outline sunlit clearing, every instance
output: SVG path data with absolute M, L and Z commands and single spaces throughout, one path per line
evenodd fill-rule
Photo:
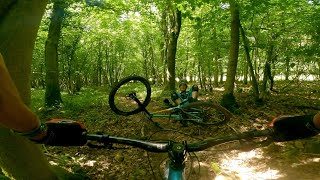
M 225 90 L 224 87 L 220 87 L 222 88 L 213 88 L 214 91 L 221 91 L 221 92 Z
M 304 74 L 300 75 L 297 79 L 304 81 L 316 81 L 318 79 L 317 76 L 309 74 L 305 75 L 307 74 Z M 274 76 L 274 80 L 283 80 L 287 79 L 285 77 L 285 75 L 281 74 L 279 75 Z M 290 76 L 289 78 L 288 76 L 288 80 L 293 80 L 297 78 L 295 77 Z
M 239 153 L 235 152 L 230 155 L 225 154 L 225 158 L 221 161 L 220 167 L 224 173 L 222 173 L 215 178 L 215 180 L 235 179 L 248 180 L 254 180 L 277 179 L 281 177 L 283 177 L 283 175 L 279 174 L 279 170 L 272 169 L 266 165 L 263 161 L 264 157 L 263 158 L 263 153 L 261 149 L 257 149 L 247 152 L 243 152 Z
M 49 164 L 52 165 L 59 165 L 57 163 L 53 161 L 49 161 Z

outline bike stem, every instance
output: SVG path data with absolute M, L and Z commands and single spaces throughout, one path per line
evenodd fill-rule
M 169 173 L 168 178 L 169 180 L 174 179 L 183 179 L 183 173 L 185 166 L 186 149 L 186 144 L 185 142 L 181 143 L 177 143 L 171 142 L 169 144 L 169 148 L 168 155 L 170 159 L 169 166 Z

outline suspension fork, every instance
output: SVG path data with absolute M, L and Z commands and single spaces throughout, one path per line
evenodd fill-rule
M 146 113 L 147 119 L 151 121 L 156 126 L 161 129 L 163 129 L 158 123 L 152 120 L 152 116 L 153 117 L 151 113 L 146 109 L 137 97 L 135 92 L 131 92 L 133 93 L 128 94 L 129 97 L 135 101 L 142 110 L 143 111 Z

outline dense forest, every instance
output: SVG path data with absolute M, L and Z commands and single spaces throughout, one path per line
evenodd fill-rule
M 202 0 L 178 1 L 140 0 L 52 0 L 48 2 L 44 0 L 17 1 L 11 0 L 0 3 L 0 51 L 4 58 L 9 71 L 24 102 L 44 121 L 54 118 L 65 118 L 78 120 L 84 123 L 90 132 L 102 132 L 120 136 L 146 140 L 152 136 L 157 139 L 194 140 L 241 132 L 250 129 L 265 129 L 273 117 L 283 114 L 311 114 L 320 110 L 319 94 L 320 64 L 320 0 L 226 0 L 218 1 Z M 150 155 L 142 150 L 120 146 L 113 149 L 92 149 L 88 147 L 45 147 L 40 149 L 28 141 L 14 135 L 0 126 L 0 143 L 4 144 L 0 149 L 0 166 L 5 176 L 21 179 L 27 177 L 37 180 L 38 174 L 55 173 L 63 179 L 160 179 L 162 175 L 160 168 L 166 156 L 155 154 Z M 224 147 L 201 152 L 196 156 L 191 154 L 188 163 L 190 179 L 267 179 L 318 178 L 316 151 L 318 140 L 315 138 L 288 143 L 272 144 L 267 147 L 245 150 L 240 148 Z M 228 124 L 211 127 L 190 126 L 186 127 L 174 123 L 155 120 L 165 125 L 190 134 L 172 132 L 158 133 L 158 129 L 141 114 L 127 117 L 116 115 L 108 106 L 108 93 L 121 79 L 131 75 L 138 75 L 147 79 L 152 86 L 152 99 L 148 109 L 154 110 L 163 108 L 162 100 L 183 80 L 200 87 L 200 100 L 212 99 L 231 111 L 235 115 Z M 237 168 L 232 169 L 233 163 L 238 164 Z M 22 163 L 16 163 L 18 157 Z M 50 168 L 45 165 L 50 161 Z
M 271 82 L 269 90 L 273 88 L 273 80 L 313 80 L 319 78 L 319 10 L 317 1 L 250 1 L 229 2 L 183 1 L 174 3 L 165 1 L 138 1 L 116 2 L 108 1 L 94 2 L 54 1 L 48 5 L 39 30 L 35 48 L 33 52 L 32 75 L 32 88 L 46 88 L 46 102 L 50 105 L 61 101 L 59 90 L 75 93 L 83 87 L 92 86 L 111 86 L 120 79 L 129 75 L 135 74 L 144 76 L 155 84 L 164 85 L 168 89 L 174 89 L 175 80 L 184 79 L 197 82 L 204 91 L 209 91 L 226 81 L 226 94 L 232 94 L 235 81 L 243 81 L 244 84 L 251 83 L 254 94 L 257 98 L 267 91 L 267 80 Z

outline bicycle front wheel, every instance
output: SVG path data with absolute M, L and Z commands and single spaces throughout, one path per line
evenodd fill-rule
M 200 101 L 196 102 L 193 102 L 183 107 L 186 111 L 187 120 L 188 120 L 197 124 L 204 125 L 215 125 L 229 121 L 232 116 L 232 113 L 225 108 L 218 104 L 213 102 L 207 102 Z
M 141 112 L 149 103 L 151 99 L 151 88 L 150 84 L 147 79 L 144 78 L 140 76 L 129 76 L 119 81 L 112 89 L 109 95 L 109 105 L 112 110 L 117 114 L 127 116 Z M 135 97 L 140 101 L 141 105 L 140 105 L 131 97 L 133 96 Z

